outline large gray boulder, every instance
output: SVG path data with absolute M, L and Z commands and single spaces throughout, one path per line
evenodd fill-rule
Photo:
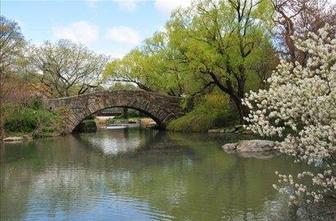
M 274 147 L 275 146 L 275 142 L 267 140 L 243 140 L 236 143 L 229 143 L 222 146 L 223 150 L 228 153 L 238 153 L 240 156 L 245 157 L 265 158 L 269 158 L 277 154 L 277 152 Z

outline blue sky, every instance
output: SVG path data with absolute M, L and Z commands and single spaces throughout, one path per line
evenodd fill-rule
M 99 53 L 107 54 L 113 57 L 120 57 L 126 54 L 130 50 L 141 43 L 141 41 L 150 36 L 155 32 L 163 28 L 172 10 L 180 6 L 185 6 L 190 4 L 190 0 L 150 0 L 152 1 L 137 0 L 65 0 L 1 0 L 1 15 L 18 22 L 26 39 L 35 44 L 40 44 L 45 40 L 55 41 L 62 38 L 69 39 L 86 45 L 91 49 Z

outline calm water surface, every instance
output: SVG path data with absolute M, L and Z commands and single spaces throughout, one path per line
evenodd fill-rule
M 89 221 L 110 220 L 114 221 L 171 220 L 191 221 L 240 220 L 272 220 L 286 213 L 286 200 L 272 189 L 271 185 L 277 181 L 273 171 L 294 172 L 300 168 L 290 160 L 283 157 L 260 160 L 253 158 L 244 158 L 224 153 L 219 147 L 225 143 L 237 140 L 239 137 L 218 135 L 165 133 L 156 131 L 140 129 L 104 130 L 96 133 L 73 135 L 47 139 L 40 139 L 26 144 L 7 144 L 1 147 L 0 158 L 1 162 L 0 171 L 1 175 L 0 206 L 1 220 L 74 220 Z

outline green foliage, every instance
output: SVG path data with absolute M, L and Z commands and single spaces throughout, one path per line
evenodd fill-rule
M 235 1 L 195 0 L 191 6 L 186 8 L 181 8 L 173 13 L 170 19 L 167 23 L 164 31 L 156 33 L 150 38 L 145 41 L 144 45 L 135 49 L 123 58 L 110 62 L 106 69 L 105 78 L 114 81 L 130 82 L 144 90 L 164 92 L 176 96 L 192 96 L 201 92 L 209 92 L 214 87 L 219 89 L 228 96 L 238 111 L 241 119 L 246 114 L 241 101 L 245 93 L 250 89 L 254 90 L 265 86 L 261 83 L 267 78 L 277 63 L 278 58 L 273 47 L 268 30 L 272 27 L 273 6 L 269 0 L 262 0 L 257 3 L 247 0 L 239 0 L 240 5 Z
M 230 106 L 228 97 L 217 92 L 207 95 L 201 99 L 193 110 L 185 115 L 169 123 L 167 129 L 172 131 L 193 132 L 204 132 L 212 128 L 219 127 L 228 126 L 232 125 L 238 121 L 238 116 L 236 112 L 234 112 Z
M 35 110 L 42 110 L 44 108 L 43 105 L 42 100 L 39 98 L 36 97 L 34 98 L 30 101 L 29 107 Z
M 135 90 L 138 88 L 133 84 L 132 84 L 121 82 L 115 82 L 107 89 L 111 91 L 118 90 Z
M 33 133 L 34 136 L 45 136 L 49 134 L 54 133 L 57 129 L 59 119 L 57 115 L 43 108 L 41 101 L 35 98 L 32 103 L 27 106 L 10 103 L 7 104 L 4 109 L 5 111 L 5 120 L 4 127 L 6 132 L 13 133 Z
M 270 15 L 271 2 L 262 0 L 257 4 L 247 0 L 240 0 L 238 5 L 235 1 L 222 1 L 205 0 L 201 1 L 195 1 L 191 7 L 185 9 L 181 9 L 175 12 L 166 26 L 169 40 L 169 46 L 180 54 L 182 58 L 179 62 L 190 72 L 187 74 L 193 76 L 194 81 L 190 81 L 193 86 L 187 88 L 190 94 L 193 90 L 200 91 L 205 85 L 212 84 L 228 95 L 235 105 L 240 115 L 241 119 L 246 114 L 241 101 L 246 91 L 248 90 L 247 83 L 251 85 L 253 89 L 260 87 L 260 82 L 259 75 L 263 81 L 265 75 L 271 72 L 272 68 L 269 61 L 272 58 L 276 59 L 276 55 L 274 50 L 267 29 L 271 23 Z
M 94 120 L 95 118 L 95 116 L 93 115 L 91 115 L 87 117 L 86 116 L 85 120 Z
M 2 80 L 3 75 L 8 74 L 14 73 L 18 67 L 18 62 L 23 56 L 23 50 L 26 44 L 20 28 L 17 22 L 8 19 L 1 15 L 0 16 L 0 51 L 1 49 L 0 58 L 1 63 L 0 68 L 0 84 L 3 83 Z
M 253 72 L 254 73 L 249 74 L 246 79 L 246 91 L 252 90 L 255 91 L 259 89 L 260 89 L 261 85 L 260 79 L 257 73 Z
M 171 95 L 182 95 L 182 72 L 175 72 L 180 69 L 178 63 L 174 61 L 174 56 L 167 44 L 167 35 L 162 32 L 158 32 L 151 38 L 146 40 L 143 47 L 134 49 L 128 54 L 124 58 L 115 60 L 109 63 L 106 67 L 104 74 L 105 79 L 115 84 L 115 82 L 121 82 L 128 83 L 128 85 L 136 85 L 138 88 L 149 91 L 158 91 L 167 93 Z
M 48 42 L 48 41 L 39 46 L 32 46 L 28 52 L 28 56 L 30 65 L 29 72 L 37 74 L 41 85 L 52 97 L 61 97 L 84 94 L 99 89 L 102 82 L 101 75 L 104 69 L 108 59 L 106 56 L 97 54 L 86 47 L 86 46 L 72 42 L 68 40 L 60 40 L 54 43 Z

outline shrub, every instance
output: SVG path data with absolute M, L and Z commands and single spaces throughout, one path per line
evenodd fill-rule
M 29 105 L 25 106 L 11 103 L 7 103 L 5 107 L 5 120 L 4 127 L 6 132 L 13 132 L 32 133 L 37 136 L 41 133 L 54 132 L 57 126 L 58 116 L 54 113 L 50 112 L 43 108 L 41 101 L 35 98 Z
M 188 132 L 200 132 L 207 131 L 208 129 L 216 127 L 229 126 L 237 122 L 239 118 L 237 114 L 233 112 L 230 106 L 229 99 L 224 95 L 216 93 L 211 94 L 207 95 L 199 101 L 192 111 L 181 117 L 177 119 L 170 122 L 167 128 L 168 130 Z

